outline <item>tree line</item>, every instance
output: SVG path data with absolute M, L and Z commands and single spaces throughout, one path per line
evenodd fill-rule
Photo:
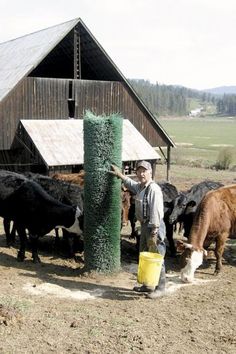
M 147 106 L 155 116 L 184 116 L 188 115 L 191 109 L 191 100 L 197 100 L 200 105 L 204 106 L 208 104 L 215 106 L 218 114 L 236 115 L 236 95 L 225 95 L 220 97 L 206 92 L 190 89 L 180 86 L 153 84 L 147 80 L 137 79 L 133 79 L 129 81 L 133 87 Z
M 236 95 L 232 95 L 226 94 L 228 95 L 223 95 L 223 97 L 217 100 L 217 110 L 219 114 L 236 116 Z

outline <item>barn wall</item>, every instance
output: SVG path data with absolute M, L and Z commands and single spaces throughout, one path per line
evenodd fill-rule
M 119 112 L 125 119 L 129 119 L 136 128 L 152 146 L 166 146 L 166 142 L 162 137 L 161 132 L 157 132 L 156 124 L 153 121 L 147 114 L 144 109 L 137 104 L 137 99 L 129 93 L 122 83 L 118 82 L 113 82 L 81 80 L 76 80 L 74 83 L 74 92 L 76 104 L 75 117 L 82 118 L 87 108 L 97 115 L 115 113 Z
M 9 149 L 12 143 L 20 119 L 64 119 L 68 117 L 68 103 L 67 105 L 69 80 L 59 79 L 31 78 L 26 78 L 20 83 L 0 105 L 0 149 Z
M 107 114 L 119 112 L 125 118 L 130 120 L 152 146 L 167 146 L 162 137 L 161 132 L 157 132 L 156 127 L 145 111 L 137 105 L 137 99 L 129 93 L 122 83 L 118 82 L 83 80 L 53 79 L 43 78 L 35 78 L 31 77 L 23 80 L 10 94 L 7 98 L 0 103 L 0 149 L 10 149 L 18 124 L 20 119 L 64 119 L 68 118 L 68 98 L 75 99 L 75 118 L 82 118 L 86 109 L 90 110 L 96 114 Z M 70 82 L 73 82 L 73 86 L 72 94 L 69 88 Z

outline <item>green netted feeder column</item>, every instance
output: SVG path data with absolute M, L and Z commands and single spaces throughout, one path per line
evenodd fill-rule
M 122 137 L 123 119 L 117 113 L 107 117 L 101 116 L 95 116 L 91 113 L 87 112 L 84 118 L 84 164 L 85 174 L 84 197 L 84 247 L 85 269 L 106 272 L 118 271 L 120 268 L 120 237 L 121 215 L 121 181 L 107 172 L 111 170 L 111 164 L 114 164 L 121 168 L 122 163 L 121 159 L 122 149 Z

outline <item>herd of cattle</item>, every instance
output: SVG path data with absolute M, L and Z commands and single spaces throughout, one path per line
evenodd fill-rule
M 53 229 L 63 228 L 68 240 L 75 235 L 81 235 L 83 230 L 83 191 L 84 173 L 72 174 L 72 176 L 58 174 L 50 177 L 29 173 L 24 175 L 8 171 L 0 170 L 0 215 L 3 219 L 7 242 L 8 246 L 13 242 L 16 231 L 20 241 L 20 248 L 17 256 L 19 261 L 24 261 L 27 236 L 26 229 L 30 238 L 32 250 L 32 257 L 34 262 L 39 262 L 38 249 L 38 238 L 48 233 Z M 189 191 L 179 192 L 175 186 L 167 182 L 158 183 L 163 191 L 164 207 L 164 218 L 170 255 L 176 256 L 176 247 L 173 236 L 175 225 L 180 224 L 184 231 L 184 235 L 188 240 L 187 244 L 179 241 L 177 247 L 182 251 L 181 258 L 182 268 L 181 275 L 182 281 L 189 282 L 193 280 L 195 270 L 202 264 L 204 254 L 211 243 L 215 241 L 216 273 L 220 272 L 222 265 L 222 256 L 227 238 L 236 236 L 236 185 L 223 186 L 220 182 L 204 181 L 193 186 Z M 122 223 L 123 227 L 130 220 L 132 231 L 132 236 L 136 235 L 133 196 L 126 190 L 122 190 Z M 11 221 L 15 222 L 11 231 L 10 229 Z

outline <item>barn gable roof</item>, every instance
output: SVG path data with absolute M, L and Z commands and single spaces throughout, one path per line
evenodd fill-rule
M 56 166 L 61 166 L 78 165 L 83 164 L 84 160 L 83 126 L 83 120 L 79 119 L 69 119 L 64 120 L 21 120 L 20 123 L 25 130 L 47 166 L 47 167 Z M 149 160 L 156 160 L 160 159 L 160 155 L 156 151 L 138 131 L 128 119 L 123 119 L 123 126 L 122 155 L 122 161 L 134 161 L 146 159 Z
M 168 146 L 175 147 L 174 143 L 151 112 L 137 94 L 131 85 L 104 50 L 80 18 L 75 19 L 49 28 L 47 28 L 4 43 L 0 44 L 0 102 L 7 97 L 7 96 L 16 85 L 27 76 L 49 77 L 62 78 L 74 78 L 74 30 L 78 30 L 79 39 L 81 46 L 80 61 L 81 59 L 81 71 L 78 75 L 78 79 L 91 80 L 116 81 L 122 82 L 141 109 L 149 116 L 154 123 L 163 139 Z
M 36 32 L 0 44 L 0 101 L 12 90 L 19 81 L 30 74 L 50 52 L 78 22 L 78 19 L 70 21 Z

